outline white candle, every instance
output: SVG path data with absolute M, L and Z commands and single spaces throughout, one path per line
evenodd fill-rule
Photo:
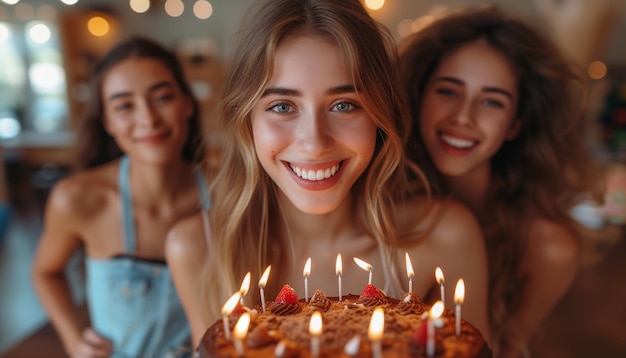
M 461 306 L 464 301 L 465 289 L 464 280 L 459 278 L 456 285 L 454 298 L 455 306 L 455 327 L 456 335 L 460 337 L 461 331 Z
M 384 330 L 384 312 L 383 307 L 379 306 L 374 309 L 370 323 L 368 331 L 368 337 L 371 343 L 372 353 L 372 358 L 382 358 L 382 350 L 381 341 L 383 336 Z
M 243 358 L 244 354 L 244 346 L 243 341 L 247 334 L 250 321 L 250 315 L 247 311 L 241 315 L 235 326 L 233 334 L 234 338 L 233 342 L 238 356 Z
M 221 311 L 224 329 L 225 339 L 230 340 L 229 316 L 235 308 L 241 297 L 241 293 L 238 291 L 230 297 L 224 305 Z
M 442 301 L 438 301 L 432 306 L 428 315 L 427 330 L 427 345 L 426 349 L 427 357 L 434 357 L 435 353 L 435 321 L 440 317 L 443 312 L 444 308 Z
M 338 297 L 339 301 L 342 301 L 342 284 L 341 280 L 342 270 L 342 262 L 341 255 L 339 254 L 337 255 L 336 264 L 336 272 L 338 279 Z
M 440 285 L 441 301 L 445 309 L 445 299 L 444 284 L 445 282 L 443 273 L 441 268 L 437 267 L 435 271 L 435 275 L 437 283 Z
M 405 256 L 406 266 L 409 288 L 408 292 L 413 292 L 412 289 L 412 282 L 414 275 L 414 273 L 410 258 L 407 251 L 406 253 L 405 251 Z
M 322 319 L 320 311 L 315 311 L 311 317 L 309 328 L 309 332 L 311 336 L 311 356 L 315 358 L 319 356 L 319 349 L 320 351 L 319 342 L 319 337 L 322 331 Z
M 372 266 L 368 263 L 358 258 L 354 257 L 353 256 L 353 260 L 364 270 L 369 272 L 369 275 L 368 284 L 372 284 Z
M 271 269 L 271 265 L 269 265 L 265 270 L 260 279 L 258 283 L 258 286 L 260 290 L 260 295 L 262 307 L 262 312 L 265 312 L 266 308 L 264 293 L 264 289 L 266 285 L 269 275 Z
M 306 262 L 303 271 L 304 282 L 305 294 L 305 301 L 308 302 L 308 278 L 310 274 L 311 270 L 311 258 L 309 257 Z
M 240 287 L 240 294 L 241 292 L 240 302 L 243 307 L 244 304 L 244 297 L 247 293 L 249 289 L 251 280 L 251 274 L 249 271 L 245 276 Z

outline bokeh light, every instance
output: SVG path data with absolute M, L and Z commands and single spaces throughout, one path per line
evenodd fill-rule
M 365 3 L 366 7 L 370 9 L 371 10 L 377 10 L 381 9 L 384 5 L 385 4 L 385 0 L 366 0 Z
M 599 61 L 593 61 L 588 67 L 588 74 L 591 79 L 601 79 L 605 77 L 607 73 L 607 67 L 603 62 Z
M 44 4 L 42 5 L 41 5 L 37 8 L 36 15 L 39 20 L 51 21 L 55 21 L 56 20 L 57 14 L 56 10 L 52 5 Z
M 44 44 L 50 39 L 51 35 L 51 31 L 47 25 L 40 23 L 36 23 L 38 24 L 33 25 L 28 32 L 30 39 L 34 42 L 40 44 Z
M 20 3 L 15 6 L 15 16 L 19 19 L 23 21 L 31 20 L 34 16 L 34 10 L 33 6 L 27 3 Z
M 194 14 L 197 18 L 201 19 L 205 19 L 209 18 L 212 14 L 213 10 L 212 6 L 210 2 L 206 0 L 198 0 L 194 3 L 193 10 Z
M 164 7 L 167 14 L 172 17 L 178 17 L 182 15 L 184 11 L 184 5 L 182 1 L 180 0 L 167 0 L 165 3 Z
M 11 35 L 10 30 L 5 24 L 0 23 L 0 42 L 4 42 L 8 40 L 10 36 Z
M 150 0 L 130 0 L 130 5 L 131 9 L 137 13 L 145 13 L 150 7 Z
M 93 35 L 99 37 L 105 36 L 109 32 L 110 26 L 107 20 L 100 16 L 93 16 L 88 20 L 87 27 L 88 31 Z

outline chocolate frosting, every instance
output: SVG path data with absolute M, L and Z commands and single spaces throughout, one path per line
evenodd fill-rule
M 276 315 L 283 316 L 295 314 L 300 312 L 301 308 L 299 303 L 290 304 L 282 303 L 276 303 L 276 302 L 271 305 L 270 309 L 271 313 L 275 314 Z

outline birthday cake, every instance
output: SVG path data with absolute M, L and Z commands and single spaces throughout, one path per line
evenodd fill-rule
M 360 295 L 346 295 L 340 300 L 336 297 L 327 297 L 318 289 L 309 301 L 298 299 L 292 288 L 285 284 L 275 300 L 268 302 L 265 313 L 259 306 L 252 310 L 238 305 L 228 318 L 228 338 L 224 330 L 224 321 L 218 321 L 207 330 L 197 350 L 198 357 L 312 357 L 312 336 L 309 332 L 311 319 L 314 312 L 319 311 L 322 317 L 322 328 L 316 343 L 315 352 L 319 352 L 319 357 L 374 357 L 378 355 L 386 358 L 401 357 L 492 357 L 491 352 L 479 331 L 466 321 L 461 319 L 460 334 L 456 334 L 456 319 L 453 311 L 445 309 L 439 318 L 432 320 L 431 335 L 427 333 L 430 307 L 413 293 L 408 293 L 400 300 L 388 297 L 369 283 Z M 382 307 L 384 311 L 384 320 L 382 337 L 374 347 L 367 334 L 375 307 Z M 251 316 L 245 337 L 237 342 L 231 333 L 237 321 L 246 311 Z

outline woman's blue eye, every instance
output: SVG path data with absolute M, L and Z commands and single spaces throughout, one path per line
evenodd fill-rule
M 347 112 L 353 109 L 354 105 L 348 102 L 343 102 L 336 104 L 334 107 L 335 110 L 342 112 Z
M 502 102 L 496 100 L 492 100 L 488 99 L 483 102 L 488 106 L 498 108 L 503 108 L 504 106 Z
M 292 111 L 292 107 L 289 105 L 284 103 L 280 103 L 270 107 L 270 110 L 279 113 L 287 113 Z

